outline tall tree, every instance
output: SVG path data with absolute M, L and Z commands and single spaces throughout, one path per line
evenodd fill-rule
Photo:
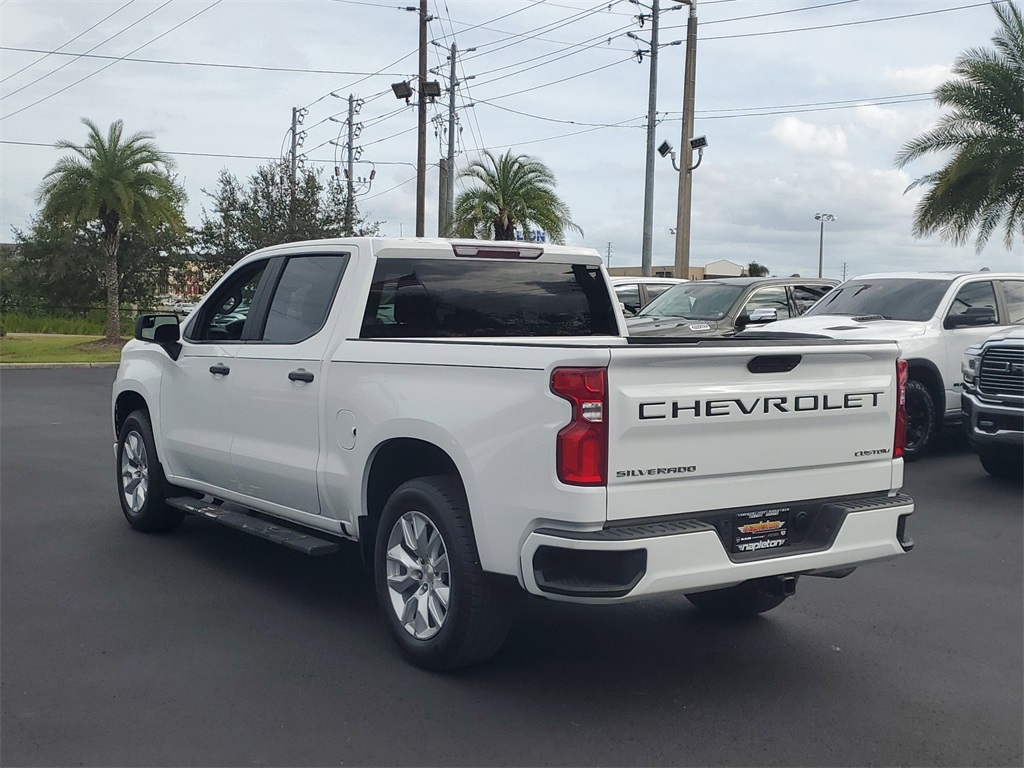
M 40 312 L 61 316 L 86 316 L 105 301 L 105 261 L 102 225 L 96 220 L 76 229 L 43 216 L 35 216 L 26 231 L 14 229 L 15 247 L 8 260 L 8 284 L 0 286 L 0 306 L 7 310 L 31 313 Z M 187 238 L 165 226 L 143 236 L 136 230 L 127 230 L 122 237 L 117 256 L 118 265 L 119 309 L 122 316 L 126 303 L 145 310 L 153 307 L 157 296 L 165 290 L 171 272 L 182 265 L 189 248 Z
M 200 227 L 196 230 L 198 256 L 204 260 L 212 276 L 219 275 L 244 255 L 259 248 L 291 241 L 346 236 L 372 235 L 379 233 L 379 224 L 363 218 L 353 203 L 351 230 L 346 223 L 346 191 L 331 179 L 325 183 L 317 170 L 303 169 L 298 172 L 293 210 L 287 165 L 277 162 L 258 167 L 244 184 L 226 169 L 221 171 L 214 191 L 203 190 L 213 203 L 209 210 L 203 205 Z
M 536 158 L 525 155 L 513 156 L 511 150 L 499 157 L 484 149 L 483 158 L 473 162 L 460 173 L 460 177 L 475 179 L 481 184 L 461 194 L 455 202 L 451 230 L 456 236 L 500 240 L 514 240 L 517 227 L 522 229 L 524 238 L 529 239 L 533 227 L 541 228 L 552 243 L 564 243 L 566 230 L 582 231 L 571 219 L 570 209 L 554 191 L 556 181 L 550 169 Z
M 43 204 L 43 217 L 79 228 L 97 220 L 102 228 L 102 246 L 105 257 L 104 274 L 107 314 L 105 338 L 109 343 L 121 343 L 119 296 L 120 276 L 118 265 L 118 252 L 124 232 L 132 230 L 146 235 L 166 226 L 178 232 L 185 229 L 182 208 L 184 193 L 169 174 L 174 162 L 153 143 L 151 134 L 139 132 L 125 138 L 121 119 L 112 123 L 105 137 L 92 121 L 82 118 L 88 129 L 87 141 L 80 146 L 65 140 L 57 142 L 56 148 L 70 150 L 75 154 L 63 157 L 44 177 L 38 193 L 38 201 Z
M 748 264 L 747 270 L 747 274 L 752 277 L 769 276 L 769 268 L 754 261 L 753 261 Z
M 929 187 L 916 209 L 912 232 L 919 238 L 937 232 L 942 238 L 957 244 L 965 243 L 976 230 L 976 249 L 981 250 L 1002 221 L 1005 247 L 1011 249 L 1017 232 L 1024 235 L 1024 21 L 1019 7 L 1013 2 L 992 6 L 1001 26 L 992 39 L 995 49 L 970 48 L 955 61 L 952 71 L 958 77 L 939 86 L 932 95 L 940 106 L 949 108 L 935 127 L 905 144 L 895 159 L 898 169 L 926 154 L 950 151 L 952 155 L 943 167 L 916 180 L 908 189 L 923 186 Z

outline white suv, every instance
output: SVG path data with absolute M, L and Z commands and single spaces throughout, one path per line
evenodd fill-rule
M 997 327 L 1024 323 L 1024 274 L 983 272 L 971 273 L 919 272 L 868 274 L 842 283 L 800 317 L 774 323 L 758 331 L 764 333 L 798 332 L 825 335 L 837 338 L 895 340 L 901 345 L 901 356 L 909 361 L 909 379 L 906 395 L 908 420 L 905 459 L 918 458 L 945 423 L 958 423 L 961 418 L 961 363 L 965 349 L 982 343 Z

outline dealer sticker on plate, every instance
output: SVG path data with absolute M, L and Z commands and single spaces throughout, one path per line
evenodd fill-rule
M 734 518 L 734 526 L 733 553 L 750 552 L 779 548 L 786 545 L 788 539 L 789 507 L 735 513 Z

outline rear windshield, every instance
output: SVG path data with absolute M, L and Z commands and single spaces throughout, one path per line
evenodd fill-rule
M 609 292 L 599 268 L 581 265 L 555 264 L 528 261 L 393 259 L 380 259 L 377 263 L 362 323 L 360 338 L 414 337 L 419 338 L 490 336 L 507 337 L 617 335 L 618 331 Z
M 674 286 L 660 295 L 637 314 L 641 316 L 660 317 L 677 317 L 692 320 L 718 320 L 725 317 L 745 289 L 744 285 L 738 285 L 704 282 L 692 282 Z
M 935 315 L 939 304 L 951 283 L 952 279 L 922 279 L 875 278 L 852 280 L 837 287 L 806 312 L 804 316 L 827 315 L 878 315 L 891 320 L 914 321 L 926 321 Z

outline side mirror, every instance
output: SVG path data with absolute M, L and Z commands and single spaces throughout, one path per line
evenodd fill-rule
M 963 314 L 954 314 L 947 316 L 943 326 L 948 329 L 964 327 L 995 325 L 997 321 L 995 309 L 992 307 L 968 307 Z
M 181 350 L 179 318 L 174 314 L 147 314 L 139 317 L 136 323 L 135 334 L 135 339 L 148 343 L 154 343 L 162 347 L 172 359 L 177 360 Z
M 776 308 L 759 308 L 754 310 L 750 317 L 749 322 L 752 324 L 764 324 L 774 322 L 778 319 L 778 314 Z

